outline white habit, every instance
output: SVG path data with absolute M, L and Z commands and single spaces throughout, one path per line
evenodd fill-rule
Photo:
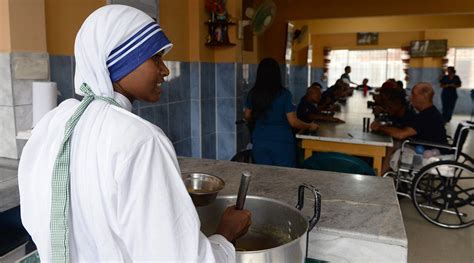
M 125 97 L 112 91 L 103 55 L 121 43 L 120 37 L 106 31 L 119 28 L 133 28 L 122 35 L 133 35 L 139 28 L 153 20 L 131 8 L 111 5 L 98 10 L 100 15 L 89 19 L 89 23 L 100 23 L 99 28 L 81 28 L 76 41 L 76 51 L 77 69 L 75 79 L 76 93 L 81 83 L 86 82 L 91 86 L 95 94 L 114 98 L 122 107 L 117 107 L 100 100 L 94 100 L 83 114 L 73 132 L 71 144 L 69 237 L 70 257 L 72 262 L 158 261 L 163 262 L 235 262 L 235 250 L 231 243 L 218 234 L 207 239 L 200 231 L 200 222 L 192 202 L 180 177 L 180 171 L 173 146 L 160 128 L 131 113 L 131 104 Z M 51 249 L 50 233 L 51 183 L 53 166 L 64 134 L 65 124 L 79 104 L 79 100 L 69 99 L 47 114 L 35 127 L 21 157 L 18 176 L 20 189 L 22 222 L 37 246 L 42 262 L 49 262 Z M 78 40 L 90 41 L 89 45 L 78 44 Z M 128 15 L 130 19 L 118 19 Z M 100 44 L 111 46 L 104 49 Z M 93 50 L 94 44 L 98 50 Z

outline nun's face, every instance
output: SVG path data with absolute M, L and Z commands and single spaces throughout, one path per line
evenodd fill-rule
M 161 83 L 165 82 L 165 77 L 169 75 L 169 71 L 163 61 L 161 54 L 159 53 L 147 60 L 137 68 L 125 77 L 118 81 L 118 83 L 122 90 L 118 89 L 117 91 L 129 98 L 132 102 L 136 99 L 137 100 L 149 102 L 156 102 L 160 99 L 161 91 Z

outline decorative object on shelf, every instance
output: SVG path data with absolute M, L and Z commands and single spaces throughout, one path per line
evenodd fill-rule
M 330 57 L 331 49 L 328 47 L 324 47 L 323 51 L 324 59 L 323 75 L 321 77 L 321 81 L 327 81 L 328 79 L 328 73 L 330 61 Z
M 357 33 L 357 45 L 377 45 L 378 43 L 378 38 L 379 34 L 376 32 L 360 32 L 362 33 Z
M 208 34 L 206 44 L 208 46 L 233 46 L 236 44 L 230 43 L 228 35 L 228 27 L 236 24 L 229 21 L 229 17 L 228 13 L 226 9 L 226 0 L 206 0 L 205 7 L 210 16 L 209 20 L 205 23 L 208 27 Z
M 410 62 L 411 58 L 410 53 L 410 46 L 406 46 L 401 48 L 402 52 L 401 54 L 402 66 L 403 71 L 405 74 L 405 81 L 408 83 L 410 79 L 409 72 Z

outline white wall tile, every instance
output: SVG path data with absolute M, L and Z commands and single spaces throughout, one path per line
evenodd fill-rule
M 22 79 L 39 80 L 45 80 L 49 79 L 49 57 L 47 53 L 33 53 L 30 52 L 26 53 L 12 53 L 12 74 L 14 78 L 18 80 Z
M 16 130 L 18 131 L 22 131 L 27 130 L 32 128 L 32 105 L 23 105 L 21 106 L 15 106 L 15 112 Z
M 18 159 L 18 154 L 16 142 L 16 135 L 14 115 L 14 108 L 11 106 L 0 106 L 0 157 L 2 157 L 14 159 Z
M 0 53 L 0 106 L 13 106 L 12 90 L 12 86 L 10 66 L 10 53 Z
M 26 105 L 32 104 L 32 80 L 13 80 L 12 84 L 13 94 L 13 98 L 14 104 L 15 106 Z

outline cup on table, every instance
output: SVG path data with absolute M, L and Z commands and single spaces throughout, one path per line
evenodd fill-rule
M 363 132 L 369 132 L 370 130 L 370 118 L 366 117 L 364 117 L 363 120 Z

